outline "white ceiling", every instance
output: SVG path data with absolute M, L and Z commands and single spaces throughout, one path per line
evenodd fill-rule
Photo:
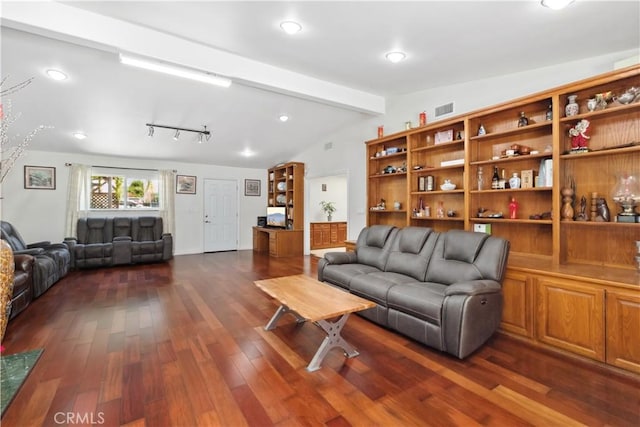
M 25 3 L 2 2 L 1 75 L 9 76 L 8 85 L 35 76 L 33 84 L 12 96 L 14 112 L 24 113 L 11 130 L 24 134 L 40 123 L 56 127 L 33 140 L 32 149 L 158 159 L 246 167 L 266 168 L 291 158 L 311 144 L 324 143 L 327 136 L 383 110 L 384 97 L 633 49 L 640 49 L 640 1 L 577 1 L 562 12 L 541 7 L 538 0 L 517 1 L 329 2 L 185 2 L 181 1 Z M 234 83 L 228 90 L 125 66 L 118 62 L 119 51 L 130 51 L 232 77 Z M 187 140 L 173 141 L 173 132 L 157 130 L 151 139 L 144 124 L 148 122 L 195 129 L 207 124 L 213 135 L 210 141 L 202 144 Z M 304 31 L 288 37 L 277 26 L 284 18 L 300 21 Z M 71 78 L 59 83 L 44 77 L 45 68 L 62 68 Z M 394 65 L 383 59 L 386 52 L 398 49 L 407 52 L 407 60 Z M 89 138 L 79 142 L 70 136 L 76 130 L 84 131 Z M 277 119 L 282 112 L 292 117 L 286 124 Z M 239 153 L 247 148 L 256 154 L 245 158 Z

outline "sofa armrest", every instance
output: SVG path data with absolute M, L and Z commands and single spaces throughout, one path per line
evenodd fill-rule
M 33 256 L 39 255 L 44 253 L 44 249 L 42 248 L 33 248 L 29 249 L 22 250 L 16 251 L 14 251 L 14 255 L 18 255 L 25 254 Z
M 475 281 L 462 282 L 453 284 L 447 287 L 445 291 L 445 296 L 458 295 L 476 295 L 497 293 L 501 291 L 501 287 L 498 282 L 491 280 L 473 280 Z
M 326 260 L 328 264 L 350 264 L 357 263 L 357 256 L 355 252 L 329 252 L 324 255 L 324 259 Z
M 43 248 L 52 244 L 51 243 L 50 241 L 39 241 L 41 242 L 36 242 L 28 244 L 25 246 L 29 249 L 39 248 Z
M 14 255 L 15 269 L 17 271 L 27 271 L 31 270 L 34 262 L 34 257 L 30 255 L 24 254 Z

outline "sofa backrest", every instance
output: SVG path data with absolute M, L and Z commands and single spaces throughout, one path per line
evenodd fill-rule
M 79 218 L 77 224 L 77 237 L 78 243 L 83 244 L 111 243 L 113 239 L 113 222 L 112 218 Z
M 441 283 L 447 285 L 468 280 L 490 279 L 501 283 L 505 272 L 509 250 L 509 242 L 504 239 L 480 233 L 458 230 L 450 230 L 439 235 L 431 260 L 428 265 L 425 281 Z
M 131 218 L 127 217 L 113 217 L 113 238 L 120 237 L 127 237 L 131 236 Z
M 357 262 L 375 267 L 381 270 L 384 270 L 393 241 L 398 231 L 395 226 L 385 225 L 374 225 L 363 229 L 358 237 L 356 247 Z
M 410 276 L 420 281 L 424 281 L 428 265 L 435 246 L 438 239 L 439 233 L 434 232 L 432 228 L 422 227 L 414 227 L 410 226 L 398 230 L 392 245 L 385 268 L 385 271 L 398 273 Z
M 0 226 L 1 238 L 8 242 L 13 251 L 21 251 L 27 249 L 27 245 L 22 237 L 12 224 L 5 221 L 1 221 Z
M 161 240 L 163 232 L 163 225 L 161 217 L 139 217 L 131 219 L 132 228 L 132 241 L 154 241 Z

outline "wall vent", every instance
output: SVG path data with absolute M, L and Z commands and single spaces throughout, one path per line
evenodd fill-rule
M 333 143 L 332 142 L 328 142 L 326 143 L 325 143 L 324 147 L 325 151 L 330 150 L 332 149 L 333 145 Z
M 453 112 L 453 102 L 439 106 L 435 108 L 435 116 L 438 117 L 444 115 L 449 114 Z

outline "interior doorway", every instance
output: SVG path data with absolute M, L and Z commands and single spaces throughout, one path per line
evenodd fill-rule
M 315 222 L 327 222 L 327 215 L 321 210 L 320 201 L 333 202 L 336 210 L 332 215 L 332 222 L 347 222 L 347 228 L 349 215 L 348 209 L 349 205 L 348 200 L 348 177 L 347 172 L 338 171 L 331 174 L 321 176 L 307 177 L 305 192 L 307 200 L 305 212 L 305 253 L 318 256 L 322 256 L 327 250 L 311 251 L 311 246 L 310 223 Z M 340 251 L 345 249 L 339 248 L 330 248 L 334 251 Z
M 204 252 L 211 252 L 237 250 L 238 246 L 238 185 L 236 180 L 226 180 L 204 179 Z

